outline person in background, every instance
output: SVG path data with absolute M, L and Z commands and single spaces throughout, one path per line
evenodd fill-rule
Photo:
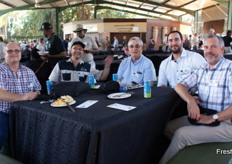
M 113 56 L 107 56 L 104 62 L 105 62 L 104 69 L 101 71 L 98 70 L 89 63 L 88 62 L 84 62 L 81 57 L 85 54 L 84 53 L 85 44 L 79 41 L 76 42 L 75 41 L 71 47 L 71 55 L 70 59 L 61 61 L 58 63 L 56 65 L 49 77 L 49 80 L 53 82 L 68 81 L 76 81 L 87 82 L 87 79 L 88 75 L 94 75 L 96 80 L 101 81 L 103 81 L 107 79 L 110 70 L 110 66 L 113 60 Z
M 117 52 L 118 51 L 119 43 L 119 42 L 116 36 L 114 36 L 114 40 L 113 44 L 114 52 Z
M 53 27 L 50 23 L 46 22 L 45 21 L 42 25 L 40 30 L 43 31 L 44 36 L 47 38 L 48 38 L 48 40 L 45 44 L 45 50 L 49 52 L 50 53 L 43 55 L 48 59 L 48 63 L 50 63 L 53 68 L 59 60 L 63 60 L 66 56 L 64 47 L 63 47 L 61 39 L 53 32 Z
M 156 81 L 156 72 L 153 64 L 151 60 L 146 57 L 142 54 L 143 48 L 143 43 L 141 39 L 137 37 L 133 37 L 129 39 L 128 45 L 130 56 L 126 58 L 120 63 L 117 74 L 118 74 L 118 81 L 122 84 L 126 84 L 130 85 L 137 84 L 142 84 L 143 86 L 144 81 L 146 81 L 148 80 L 152 82 Z
M 123 36 L 123 40 L 122 45 L 123 50 L 127 47 L 128 41 L 126 36 Z
M 225 53 L 232 53 L 231 48 L 232 37 L 230 36 L 232 35 L 231 30 L 228 30 L 226 36 L 223 37 L 223 40 L 225 44 Z
M 22 59 L 21 57 L 21 62 L 25 62 L 31 60 L 31 49 L 30 45 L 26 45 L 25 49 L 23 50 Z
M 196 69 L 198 67 L 206 63 L 205 59 L 199 54 L 195 52 L 185 50 L 185 48 L 183 48 L 183 38 L 182 34 L 178 31 L 171 31 L 168 35 L 168 42 L 169 48 L 172 52 L 170 56 L 161 62 L 159 70 L 159 75 L 157 87 L 165 87 L 169 86 L 173 89 L 176 85 L 178 83 L 190 75 L 192 71 Z
M 192 49 L 193 51 L 197 51 L 198 47 L 198 40 L 197 33 L 195 33 L 193 37 L 191 45 L 192 45 Z
M 44 46 L 45 43 L 44 38 L 41 38 L 38 45 L 37 44 L 36 49 L 42 52 L 45 52 L 45 44 Z
M 5 142 L 7 142 L 9 135 L 9 113 L 13 102 L 20 101 L 24 101 L 31 100 L 35 99 L 38 94 L 40 94 L 41 87 L 33 71 L 26 67 L 20 64 L 21 56 L 21 49 L 19 45 L 15 43 L 11 42 L 6 45 L 4 56 L 5 54 L 5 62 L 1 63 L 0 66 L 0 149 Z
M 95 37 L 95 41 L 98 47 L 100 47 L 100 44 L 97 37 Z
M 165 131 L 166 136 L 172 139 L 169 147 L 161 159 L 160 164 L 164 164 L 182 149 L 188 146 L 204 143 L 217 142 L 232 142 L 232 104 L 231 100 L 232 96 L 232 61 L 228 60 L 223 57 L 224 51 L 224 43 L 221 37 L 214 35 L 210 35 L 205 39 L 204 46 L 204 56 L 207 61 L 205 65 L 194 70 L 192 74 L 176 85 L 175 90 L 183 100 L 187 102 L 188 116 L 184 116 L 171 121 L 168 124 Z M 197 92 L 199 93 L 199 97 L 198 101 L 192 96 Z M 216 150 L 207 150 L 211 152 Z
M 201 50 L 202 48 L 203 42 L 201 36 L 199 36 L 198 39 L 198 50 Z
M 111 51 L 109 38 L 107 35 L 105 39 L 102 43 L 102 50 L 107 52 Z
M 72 31 L 75 32 L 77 35 L 77 37 L 72 39 L 71 43 L 70 44 L 71 46 L 74 42 L 79 41 L 85 44 L 84 54 L 81 57 L 82 61 L 84 62 L 88 62 L 90 63 L 92 67 L 96 67 L 96 65 L 94 61 L 94 58 L 93 53 L 97 53 L 99 52 L 98 47 L 96 43 L 91 37 L 86 35 L 87 29 L 84 29 L 83 26 L 84 25 L 78 24 L 76 30 Z M 69 55 L 71 51 L 71 47 L 68 48 L 69 53 Z
M 168 46 L 167 35 L 169 34 L 165 34 L 165 35 L 162 42 L 163 46 L 162 48 L 163 52 L 168 52 Z
M 0 37 L 0 64 L 4 59 L 4 50 L 6 45 L 3 41 L 3 39 L 4 38 Z
M 42 88 L 41 90 L 41 94 L 45 94 L 47 93 L 46 82 L 47 81 L 50 74 L 52 70 L 52 66 L 47 62 L 46 63 L 46 58 L 41 55 L 38 54 L 39 49 L 34 48 L 31 52 L 32 60 L 25 63 L 25 66 L 30 67 L 28 68 L 32 69 L 40 83 Z
M 69 38 L 64 39 L 66 40 L 62 40 L 62 44 L 66 52 L 67 50 L 68 52 L 68 48 Z
M 119 55 L 118 58 L 119 59 L 121 59 L 126 58 L 130 56 L 129 48 L 127 46 L 125 49 L 124 47 L 124 51 L 123 54 Z
M 191 48 L 191 42 L 189 40 L 187 35 L 185 34 L 184 33 L 183 41 L 182 45 L 183 43 L 183 48 L 187 50 L 190 50 Z
M 155 43 L 154 39 L 152 38 L 151 37 L 149 44 L 149 51 L 154 51 Z

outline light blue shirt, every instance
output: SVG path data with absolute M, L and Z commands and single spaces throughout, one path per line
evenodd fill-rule
M 118 47 L 119 45 L 118 39 L 115 39 L 113 43 L 113 47 Z
M 133 63 L 131 57 L 129 57 L 123 60 L 120 65 L 117 74 L 118 74 L 118 78 L 121 79 L 121 84 L 130 84 L 131 82 L 135 82 L 143 85 L 143 82 L 148 80 L 151 81 L 156 81 L 156 72 L 153 64 L 150 59 L 142 55 L 141 56 L 137 61 Z

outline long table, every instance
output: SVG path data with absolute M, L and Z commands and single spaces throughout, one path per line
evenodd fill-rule
M 68 164 L 135 164 L 154 163 L 156 151 L 159 151 L 160 144 L 159 140 L 166 123 L 169 119 L 172 112 L 180 102 L 180 99 L 173 89 L 167 88 L 152 88 L 152 98 L 145 99 L 143 96 L 143 89 L 135 89 L 133 95 L 127 99 L 117 100 L 108 99 L 107 95 L 97 90 L 91 90 L 75 98 L 76 102 L 75 106 L 80 104 L 88 100 L 100 100 L 96 104 L 86 109 L 82 108 L 76 109 L 76 112 L 69 111 L 68 107 L 56 108 L 50 106 L 50 104 L 42 104 L 37 100 L 33 101 L 15 102 L 12 107 L 10 116 L 11 145 L 13 157 L 25 164 Z M 109 104 L 118 103 L 126 105 L 136 106 L 136 108 L 128 112 L 107 107 Z

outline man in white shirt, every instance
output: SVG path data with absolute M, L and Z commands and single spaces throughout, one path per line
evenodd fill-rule
M 177 83 L 178 83 L 190 75 L 191 72 L 196 68 L 205 63 L 206 63 L 205 59 L 199 54 L 194 52 L 188 51 L 183 48 L 183 38 L 182 34 L 178 31 L 171 31 L 168 35 L 168 45 L 172 52 L 172 54 L 166 59 L 161 63 L 159 71 L 158 82 L 157 86 L 160 87 L 167 87 L 168 85 L 172 88 L 174 88 Z
M 85 29 L 84 30 L 83 25 L 79 24 L 77 25 L 77 29 L 72 32 L 75 32 L 77 35 L 77 37 L 72 39 L 71 43 L 70 44 L 71 46 L 74 42 L 79 41 L 85 44 L 85 48 L 84 53 L 81 58 L 84 62 L 92 62 L 94 60 L 93 53 L 97 53 L 99 51 L 98 48 L 97 44 L 96 43 L 91 37 L 86 35 L 87 29 Z M 68 47 L 68 51 L 70 52 L 71 48 L 72 47 Z

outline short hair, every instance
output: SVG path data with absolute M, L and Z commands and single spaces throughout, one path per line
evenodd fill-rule
M 0 36 L 0 41 L 3 42 L 3 38 L 1 37 Z
M 210 35 L 206 37 L 205 40 L 209 38 L 217 38 L 217 39 L 219 42 L 220 47 L 224 47 L 224 43 L 223 39 L 219 36 L 215 35 Z
M 44 41 L 44 38 L 40 38 L 40 42 Z
M 143 41 L 138 37 L 133 37 L 129 39 L 128 43 L 128 45 L 130 41 L 135 40 L 139 41 L 140 46 L 143 46 Z
M 227 35 L 231 34 L 232 32 L 231 30 L 228 30 L 227 33 Z
M 22 50 L 19 44 L 18 44 L 14 42 L 8 42 L 4 48 L 3 50 L 5 54 L 7 50 L 7 46 L 10 44 L 15 44 L 19 47 L 20 51 Z
M 183 36 L 181 32 L 179 31 L 172 31 L 167 35 L 167 39 L 168 39 L 170 34 L 174 33 L 178 33 L 180 37 L 181 40 L 183 40 Z

